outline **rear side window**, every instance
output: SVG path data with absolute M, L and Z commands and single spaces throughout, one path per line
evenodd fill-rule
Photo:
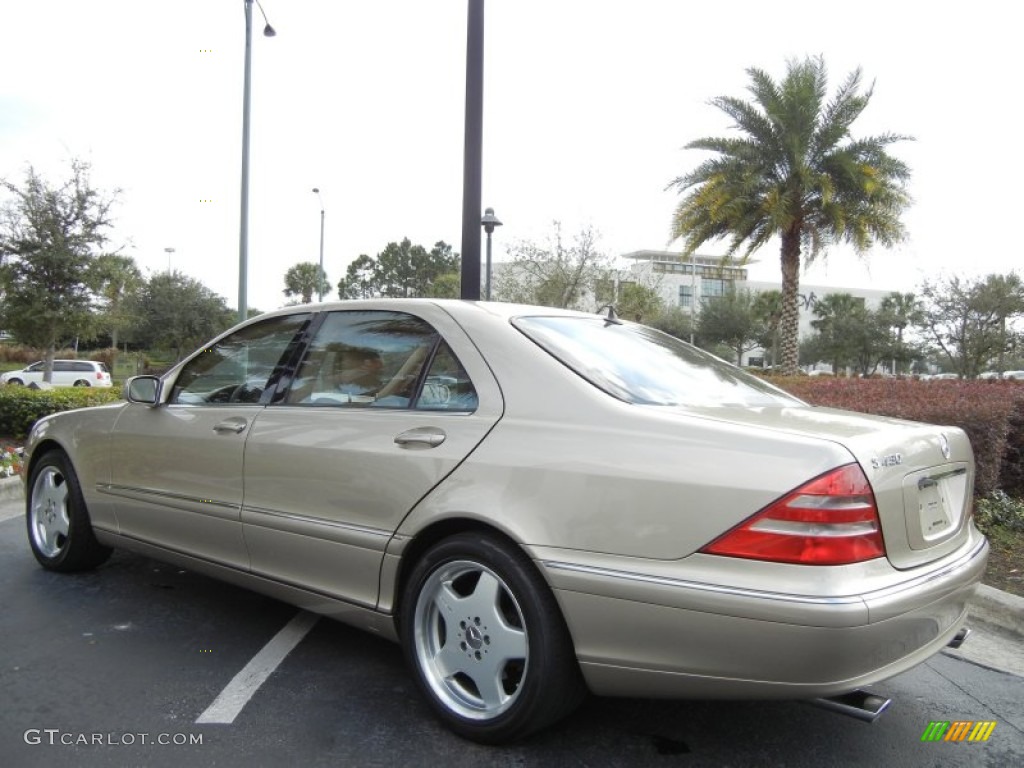
M 630 403 L 657 405 L 735 405 L 758 406 L 800 404 L 798 400 L 779 389 L 707 353 L 666 334 L 646 326 L 594 317 L 517 317 L 513 325 L 549 353 L 589 382 L 613 396 Z
M 364 407 L 408 408 L 415 397 L 422 373 L 431 358 L 440 337 L 432 327 L 421 319 L 405 313 L 382 311 L 341 311 L 329 313 L 317 331 L 300 366 L 286 403 L 296 405 Z
M 473 411 L 477 408 L 478 400 L 475 389 L 466 372 L 448 345 L 442 341 L 431 363 L 415 406 L 418 410 L 453 411 Z
M 477 409 L 477 394 L 466 372 L 448 345 L 431 325 L 422 319 L 406 313 L 374 310 L 370 311 L 341 311 L 328 314 L 313 338 L 286 402 L 292 405 L 352 408 L 414 408 L 419 410 L 468 412 Z

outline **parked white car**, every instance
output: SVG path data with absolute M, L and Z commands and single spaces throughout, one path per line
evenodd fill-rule
M 52 386 L 77 386 L 110 387 L 112 383 L 110 373 L 105 364 L 101 362 L 86 360 L 54 360 Z M 45 365 L 45 361 L 38 361 L 23 369 L 4 373 L 0 377 L 0 381 L 14 385 L 25 385 L 43 381 Z
M 1010 371 L 1005 371 L 1001 377 L 1005 380 L 1024 380 L 1024 370 L 1014 370 Z

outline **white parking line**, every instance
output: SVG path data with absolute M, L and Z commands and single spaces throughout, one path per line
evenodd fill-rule
M 319 620 L 319 616 L 302 610 L 267 643 L 229 683 L 210 706 L 199 717 L 195 723 L 212 723 L 231 724 L 246 704 L 270 675 Z

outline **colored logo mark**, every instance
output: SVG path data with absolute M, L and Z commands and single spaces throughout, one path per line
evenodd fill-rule
M 988 740 L 996 726 L 997 721 L 931 721 L 920 738 L 922 742 L 934 742 L 938 741 L 959 742 L 967 741 L 972 742 L 983 742 Z

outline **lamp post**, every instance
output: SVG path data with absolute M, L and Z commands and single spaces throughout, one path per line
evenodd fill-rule
M 176 249 L 172 247 L 165 247 L 164 252 L 168 254 L 168 274 L 172 273 L 171 272 L 171 259 L 172 255 L 176 252 Z
M 320 203 L 320 234 L 319 257 L 318 284 L 317 282 L 318 301 L 323 302 L 323 297 L 324 269 L 323 263 L 324 257 L 324 237 L 325 211 L 323 202 L 319 188 L 313 188 L 312 190 L 317 196 Z
M 495 215 L 493 208 L 489 207 L 485 209 L 485 215 L 481 218 L 481 223 L 487 236 L 486 245 L 485 288 L 485 300 L 490 301 L 491 297 L 492 248 L 492 235 L 495 228 L 503 224 Z
M 252 7 L 254 0 L 244 0 L 245 28 L 244 76 L 243 89 L 243 113 L 240 216 L 238 314 L 239 321 L 247 319 L 247 289 L 249 186 L 249 150 L 251 99 L 251 59 L 252 37 Z M 265 13 L 260 5 L 260 11 L 265 20 L 264 37 L 274 37 L 277 33 L 268 22 Z
M 691 255 L 691 296 L 690 319 L 690 344 L 694 345 L 694 339 L 696 300 L 696 255 L 694 251 Z

